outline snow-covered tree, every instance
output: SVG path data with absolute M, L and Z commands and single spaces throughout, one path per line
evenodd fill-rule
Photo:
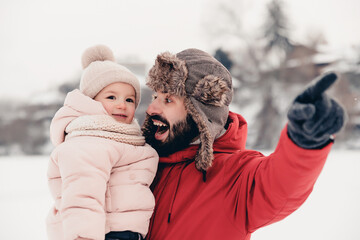
M 280 0 L 272 0 L 267 6 L 267 17 L 265 21 L 264 28 L 264 39 L 266 40 L 266 44 L 265 49 L 267 52 L 271 50 L 276 49 L 282 50 L 286 53 L 290 51 L 293 46 L 290 40 L 290 34 L 289 29 L 290 29 L 288 25 L 289 21 L 284 11 L 283 2 Z

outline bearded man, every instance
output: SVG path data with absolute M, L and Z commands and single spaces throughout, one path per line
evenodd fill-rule
M 248 240 L 253 232 L 262 227 L 281 220 L 296 210 L 304 202 L 311 192 L 316 180 L 320 173 L 333 143 L 333 134 L 339 131 L 344 123 L 344 110 L 338 103 L 326 95 L 325 91 L 337 78 L 336 74 L 330 73 L 321 76 L 312 83 L 293 102 L 288 113 L 288 122 L 282 131 L 277 147 L 271 155 L 265 156 L 259 152 L 245 149 L 247 133 L 247 123 L 241 115 L 229 111 L 229 105 L 232 99 L 232 78 L 227 69 L 209 54 L 197 49 L 188 49 L 174 55 L 166 52 L 159 55 L 149 73 L 147 84 L 155 92 L 153 100 L 147 110 L 147 116 L 142 129 L 147 142 L 157 150 L 160 156 L 159 170 L 152 186 L 156 202 L 147 240 L 221 239 Z

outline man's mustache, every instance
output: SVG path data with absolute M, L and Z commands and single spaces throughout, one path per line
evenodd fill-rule
M 162 122 L 169 126 L 169 124 L 167 120 L 161 116 L 159 115 L 149 115 L 147 112 L 146 114 L 149 121 L 152 120 L 157 120 Z

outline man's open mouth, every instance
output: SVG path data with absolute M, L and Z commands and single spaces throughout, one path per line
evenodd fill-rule
M 165 140 L 168 136 L 169 132 L 169 125 L 161 121 L 153 119 L 153 121 L 152 119 L 154 125 L 158 127 L 157 128 L 155 135 L 155 139 L 161 141 Z

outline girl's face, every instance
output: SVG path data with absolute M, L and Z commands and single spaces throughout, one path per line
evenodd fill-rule
M 134 116 L 135 112 L 135 90 L 131 85 L 126 83 L 117 82 L 109 85 L 104 88 L 95 96 L 94 100 L 101 102 L 108 114 L 113 117 L 116 121 L 129 124 L 133 121 Z

